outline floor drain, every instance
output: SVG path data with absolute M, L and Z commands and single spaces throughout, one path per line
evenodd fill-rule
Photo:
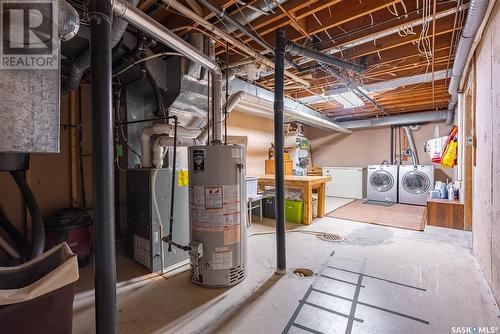
M 300 277 L 309 277 L 313 275 L 315 273 L 311 270 L 306 268 L 298 268 L 293 271 L 294 274 Z
M 342 235 L 334 233 L 323 233 L 315 235 L 320 239 L 320 240 L 332 242 L 339 242 L 344 241 L 344 237 Z

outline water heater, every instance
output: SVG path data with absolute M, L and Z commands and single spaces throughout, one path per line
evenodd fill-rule
M 205 286 L 216 287 L 235 285 L 246 277 L 247 252 L 246 209 L 245 168 L 245 156 L 243 147 L 236 145 L 209 145 L 207 146 L 194 146 L 189 148 L 189 176 L 190 240 L 191 279 L 194 283 Z

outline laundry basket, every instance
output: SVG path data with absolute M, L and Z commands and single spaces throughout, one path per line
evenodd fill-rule
M 34 334 L 70 334 L 72 330 L 72 308 L 78 271 L 77 257 L 73 254 L 67 244 L 63 243 L 31 261 L 16 267 L 0 267 L 0 332 L 7 334 L 13 333 Z

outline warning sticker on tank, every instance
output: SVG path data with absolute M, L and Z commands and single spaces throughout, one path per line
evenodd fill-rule
M 192 207 L 203 209 L 205 208 L 205 196 L 204 191 L 205 187 L 203 186 L 192 186 L 194 187 L 190 187 L 190 202 Z
M 208 209 L 222 209 L 223 207 L 223 187 L 219 186 L 214 186 L 216 187 L 205 187 L 204 193 L 205 195 L 205 208 Z
M 213 252 L 212 257 L 212 269 L 215 270 L 230 269 L 233 265 L 233 253 L 230 249 L 230 251 L 217 252 L 217 251 Z
M 222 209 L 208 209 L 210 210 L 205 209 L 191 208 L 191 219 L 193 227 L 221 227 L 225 225 L 225 220 L 224 215 Z
M 188 171 L 186 170 L 180 170 L 178 173 L 178 185 L 179 187 L 183 187 L 188 186 Z
M 240 225 L 238 224 L 239 225 L 224 226 L 224 245 L 228 245 L 233 244 L 240 242 Z

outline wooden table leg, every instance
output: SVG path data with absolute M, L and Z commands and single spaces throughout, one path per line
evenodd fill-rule
M 312 223 L 312 187 L 307 183 L 306 182 L 304 188 L 303 186 L 304 207 L 304 224 L 308 225 Z
M 318 189 L 318 211 L 317 215 L 319 219 L 325 215 L 325 183 L 321 183 Z

